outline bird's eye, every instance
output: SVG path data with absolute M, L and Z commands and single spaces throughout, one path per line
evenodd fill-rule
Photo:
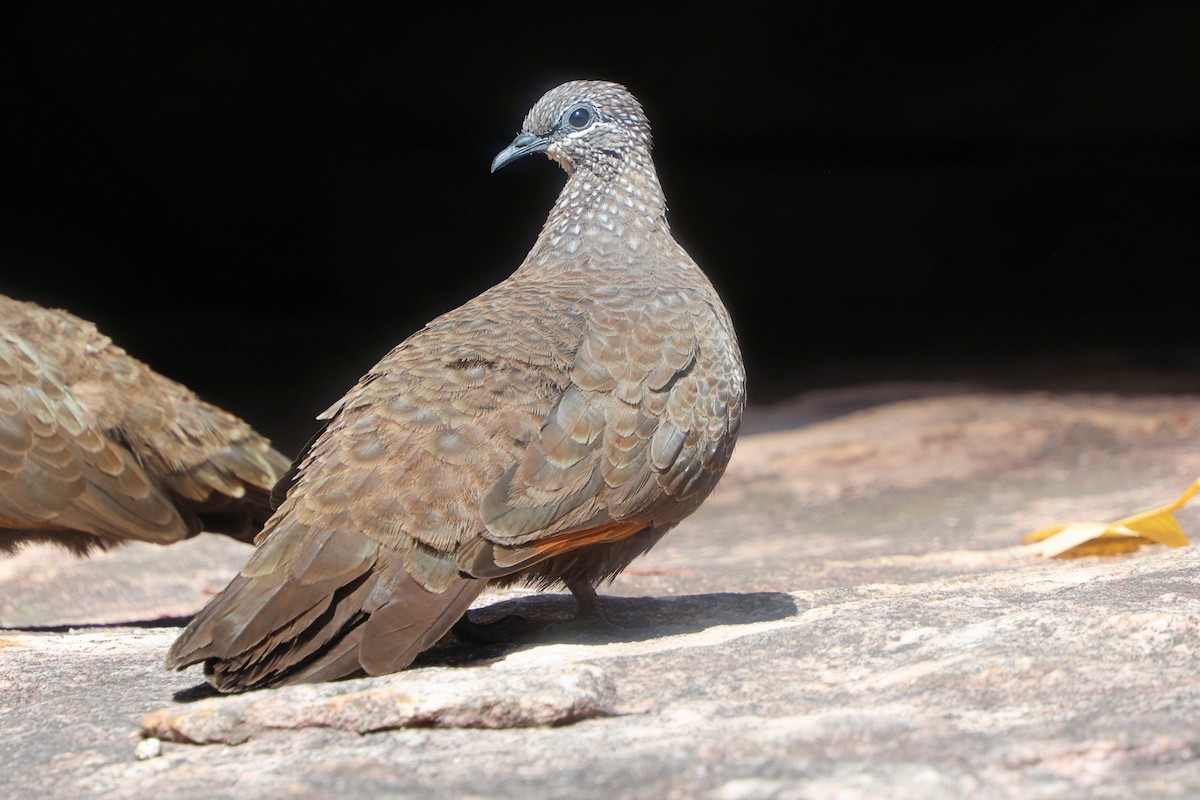
M 569 125 L 576 129 L 582 129 L 591 123 L 593 118 L 591 110 L 585 107 L 579 107 L 570 112 L 567 119 Z

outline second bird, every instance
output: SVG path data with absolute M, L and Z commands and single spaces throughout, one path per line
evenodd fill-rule
M 200 612 L 170 649 L 168 665 L 177 669 L 203 661 L 209 681 L 223 692 L 400 671 L 453 627 L 488 582 L 567 586 L 585 615 L 600 614 L 595 586 L 612 578 L 698 507 L 713 489 L 730 459 L 744 407 L 745 372 L 729 316 L 713 286 L 668 230 L 665 201 L 651 158 L 651 129 L 639 103 L 622 85 L 575 80 L 552 89 L 530 109 L 519 136 L 492 162 L 493 171 L 522 156 L 544 152 L 570 175 L 530 253 L 510 278 L 429 324 L 393 349 L 328 412 L 326 427 L 294 466 L 284 498 L 258 538 L 258 548 L 232 583 Z

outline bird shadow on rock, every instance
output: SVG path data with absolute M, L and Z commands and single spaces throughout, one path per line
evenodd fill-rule
M 150 629 L 183 627 L 191 620 L 192 615 L 157 618 L 145 620 L 131 620 L 112 622 L 71 623 L 40 625 L 5 626 L 0 623 L 0 630 L 13 631 L 27 633 L 66 633 L 79 630 L 99 630 L 130 628 Z
M 490 625 L 516 630 L 510 638 L 483 642 L 451 632 L 417 658 L 413 666 L 476 666 L 502 658 L 517 649 L 540 644 L 567 643 L 599 646 L 607 643 L 641 641 L 699 631 L 719 625 L 747 624 L 784 618 L 797 613 L 794 597 L 782 592 L 757 592 L 753 593 L 714 593 L 673 597 L 602 597 L 605 620 L 580 619 L 574 599 L 568 594 L 548 594 L 532 595 L 499 602 L 471 611 L 470 620 L 485 629 Z M 518 625 L 505 625 L 512 620 L 518 620 Z

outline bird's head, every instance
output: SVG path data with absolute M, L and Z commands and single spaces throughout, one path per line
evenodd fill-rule
M 519 158 L 532 153 L 544 153 L 571 174 L 580 169 L 599 174 L 617 171 L 629 162 L 649 162 L 651 135 L 649 123 L 639 102 L 624 86 L 610 82 L 586 80 L 564 83 L 549 91 L 534 105 L 525 118 L 521 131 L 511 144 L 498 154 L 491 164 L 492 172 Z

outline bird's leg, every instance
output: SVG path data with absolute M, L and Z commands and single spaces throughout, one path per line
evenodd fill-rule
M 595 632 L 599 631 L 611 634 L 625 634 L 624 627 L 614 622 L 605 611 L 602 603 L 591 582 L 583 578 L 576 577 L 563 580 L 565 584 L 575 598 L 578 606 L 577 616 L 574 620 L 552 626 L 558 629 Z
M 577 616 L 582 620 L 612 624 L 605 613 L 599 597 L 593 586 L 588 580 L 578 577 L 564 579 L 565 584 L 575 598 L 578 607 Z
M 564 579 L 564 583 L 576 599 L 578 610 L 575 618 L 551 623 L 540 623 L 515 614 L 507 615 L 490 623 L 479 623 L 472 621 L 466 613 L 452 628 L 452 632 L 461 639 L 481 643 L 512 643 L 531 636 L 553 632 L 558 635 L 594 634 L 598 632 L 621 633 L 624 629 L 610 620 L 596 591 L 588 580 L 581 578 Z

